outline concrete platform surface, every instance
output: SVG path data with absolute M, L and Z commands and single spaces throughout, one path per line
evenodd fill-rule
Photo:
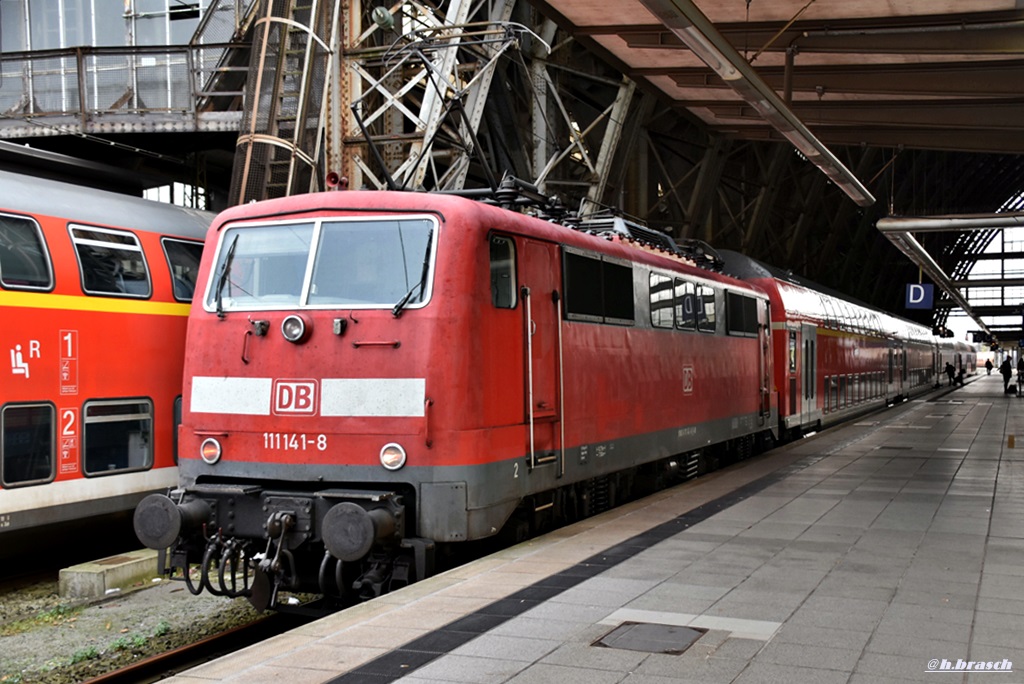
M 829 683 L 978 682 L 1005 684 L 1024 681 L 1024 448 L 1009 448 L 1008 436 L 1024 433 L 1024 400 L 1002 395 L 1001 377 L 982 375 L 962 388 L 900 405 L 520 545 L 173 677 L 175 684 L 207 684 L 211 682 L 356 684 L 367 682 L 516 684 Z M 690 647 L 676 647 L 684 626 L 699 630 Z

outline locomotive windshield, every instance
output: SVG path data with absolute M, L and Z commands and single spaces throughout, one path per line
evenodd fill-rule
M 300 307 L 323 308 L 393 308 L 397 314 L 404 308 L 425 302 L 429 295 L 435 223 L 432 219 L 419 217 L 364 220 L 341 219 L 269 224 L 251 224 L 228 228 L 224 234 L 206 301 L 206 308 L 216 312 Z

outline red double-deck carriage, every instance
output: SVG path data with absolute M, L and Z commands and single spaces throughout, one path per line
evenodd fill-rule
M 775 378 L 773 383 L 779 397 L 780 432 L 798 435 L 933 389 L 940 381 L 945 362 L 951 360 L 969 376 L 976 371 L 976 350 L 966 343 L 935 337 L 927 328 L 856 302 L 775 268 L 766 266 L 734 252 L 722 251 L 726 270 L 767 292 L 771 303 Z
M 0 538 L 6 551 L 17 552 L 16 536 L 38 535 L 40 527 L 130 512 L 146 494 L 166 489 L 177 481 L 174 453 L 176 413 L 180 411 L 181 377 L 187 316 L 205 233 L 212 215 L 131 197 L 0 171 L 0 340 L 4 379 L 0 386 Z

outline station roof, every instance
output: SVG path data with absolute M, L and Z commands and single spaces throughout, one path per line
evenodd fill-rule
M 920 270 L 874 228 L 884 216 L 986 215 L 1001 209 L 1024 210 L 1024 94 L 1018 86 L 1024 73 L 1024 0 L 529 0 L 576 40 L 553 43 L 585 47 L 564 60 L 589 52 L 609 70 L 623 73 L 660 104 L 641 135 L 659 137 L 664 146 L 645 163 L 643 174 L 616 169 L 619 186 L 607 193 L 626 200 L 669 189 L 640 207 L 622 206 L 658 229 L 690 235 L 788 269 L 888 310 L 901 311 L 903 285 L 920 280 Z M 32 138 L 33 147 L 91 159 L 104 135 L 112 139 L 99 156 L 109 165 L 176 178 L 204 177 L 211 200 L 226 199 L 238 131 L 196 126 L 201 117 L 178 111 L 191 127 L 185 136 L 166 131 L 158 116 L 105 110 L 78 116 L 93 138 L 51 134 Z M 486 118 L 493 161 L 523 177 L 537 178 L 525 153 L 529 115 L 511 109 L 528 101 L 511 97 L 526 90 L 516 76 L 505 75 L 507 87 L 490 89 L 501 116 Z M 996 229 L 951 233 L 928 233 L 919 241 L 951 282 L 965 282 L 995 239 Z M 778 141 L 794 142 L 786 123 L 797 122 L 840 160 L 848 176 L 828 175 L 855 203 L 845 202 L 805 161 Z M 609 85 L 567 76 L 561 86 L 578 87 L 574 104 L 595 122 L 579 129 L 597 139 L 601 112 L 618 91 L 618 78 L 607 78 Z M 726 49 L 740 60 L 741 80 L 720 64 L 715 70 L 693 50 L 703 44 Z M 1005 287 L 993 312 L 1017 314 L 1006 339 L 1024 339 L 1020 301 L 1009 302 Z M 792 115 L 792 121 L 766 116 L 759 93 Z M 240 111 L 204 111 L 223 126 L 242 120 Z M 590 176 L 566 174 L 566 187 L 591 183 Z M 956 302 L 948 298 L 934 312 L 937 324 Z M 231 107 L 245 105 L 231 76 Z M 230 55 L 241 64 L 251 55 L 244 44 Z M 115 179 L 133 189 L 143 179 L 137 175 Z M 757 81 L 763 90 L 738 87 L 737 82 Z M 868 191 L 855 198 L 858 183 Z
M 826 154 L 837 148 L 887 149 L 891 164 L 904 149 L 917 151 L 910 170 L 891 168 L 884 199 L 869 212 L 876 217 L 981 214 L 1021 210 L 1024 181 L 1024 94 L 1019 85 L 1024 74 L 1024 5 L 1017 0 L 729 0 L 542 0 L 542 8 L 578 39 L 716 134 L 745 141 L 789 140 L 804 153 L 805 148 L 793 139 L 792 123 L 809 132 Z M 900 248 L 915 265 L 930 274 L 939 267 L 935 282 L 950 293 L 934 322 L 944 325 L 951 309 L 964 302 L 955 288 L 969 285 L 968 276 L 998 232 L 974 230 L 961 234 L 934 233 L 922 238 L 918 256 Z M 870 206 L 874 197 L 862 191 L 886 169 L 869 169 L 870 179 L 859 179 L 844 167 L 841 178 L 810 157 L 857 205 Z M 877 278 L 893 294 L 914 276 L 912 270 L 900 267 Z M 1021 302 L 1008 300 L 1005 287 L 998 305 L 987 308 L 992 316 L 1020 315 Z M 1024 338 L 1018 322 L 1000 331 L 1003 339 Z M 840 259 L 839 253 L 822 253 L 826 263 Z M 835 286 L 851 292 L 853 282 L 834 282 Z M 788 119 L 774 116 L 776 109 L 786 110 Z M 862 253 L 876 254 L 874 245 Z
M 836 3 L 825 0 L 666 0 L 663 4 L 681 8 L 693 5 L 777 93 L 785 93 L 788 51 L 792 111 L 827 145 L 901 146 L 965 152 L 1024 153 L 1024 95 L 1019 88 L 1024 74 L 1024 11 L 1017 0 L 845 0 Z M 570 24 L 574 35 L 600 47 L 627 75 L 654 88 L 717 131 L 749 139 L 778 138 L 768 123 L 651 11 L 651 0 L 545 0 L 548 7 Z

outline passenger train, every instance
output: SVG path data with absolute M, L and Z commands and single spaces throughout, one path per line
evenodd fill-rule
M 947 361 L 967 376 L 976 373 L 977 349 L 967 343 L 934 336 L 930 329 L 856 302 L 786 272 L 757 262 L 735 252 L 721 250 L 727 271 L 768 293 L 772 312 L 772 344 L 775 372 L 774 385 L 779 394 L 779 427 L 783 435 L 798 434 L 843 421 L 859 413 L 933 388 L 942 382 Z
M 676 483 L 774 442 L 929 389 L 937 382 L 939 346 L 927 329 L 784 277 L 738 254 L 718 255 L 698 245 L 683 250 L 665 236 L 618 219 L 572 227 L 491 204 L 443 194 L 354 191 L 303 195 L 234 207 L 219 215 L 209 232 L 189 323 L 177 489 L 145 499 L 135 512 L 136 533 L 149 548 L 169 550 L 168 571 L 182 573 L 192 591 L 248 597 L 259 608 L 278 607 L 280 591 L 370 597 L 428 575 L 437 549 L 600 512 L 653 485 Z
M 165 490 L 177 482 L 174 448 L 176 416 L 180 414 L 181 376 L 187 318 L 205 234 L 213 214 L 43 179 L 0 171 L 0 347 L 3 351 L 5 380 L 0 384 L 0 546 L 9 551 L 15 534 L 35 535 L 44 527 L 116 514 L 128 517 L 145 494 Z

